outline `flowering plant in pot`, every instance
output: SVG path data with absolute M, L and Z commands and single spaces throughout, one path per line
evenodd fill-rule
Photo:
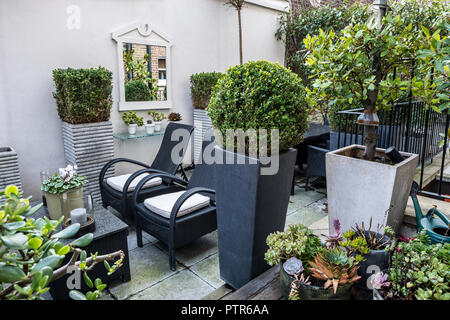
M 431 244 L 426 232 L 422 231 L 417 237 L 392 245 L 395 249 L 391 261 L 390 267 L 386 273 L 374 275 L 372 283 L 374 292 L 374 298 L 383 299 L 408 300 L 450 300 L 450 243 L 445 243 Z
M 280 277 L 282 294 L 286 299 L 289 295 L 291 283 L 295 280 L 295 276 L 303 272 L 304 268 L 302 261 L 306 261 L 305 266 L 309 267 L 308 261 L 312 261 L 314 257 L 322 248 L 320 239 L 312 233 L 312 231 L 305 226 L 300 224 L 298 225 L 290 225 L 286 231 L 273 233 L 268 236 L 266 242 L 269 248 L 265 254 L 265 259 L 268 264 L 272 266 L 280 264 Z
M 76 201 L 64 201 L 62 200 L 75 199 L 83 199 L 83 185 L 88 182 L 87 177 L 76 174 L 76 166 L 68 165 L 67 167 L 58 169 L 60 171 L 43 181 L 41 188 L 45 193 L 50 218 L 57 220 L 62 216 L 68 218 L 72 209 L 78 207 L 82 207 L 82 203 L 77 207 Z
M 128 131 L 130 135 L 131 135 L 135 134 L 138 126 L 142 126 L 144 125 L 143 121 L 143 117 L 138 116 L 135 111 L 130 111 L 128 112 L 124 112 L 122 115 L 122 119 L 124 122 L 128 127 Z
M 155 131 L 160 131 L 161 129 L 161 122 L 167 117 L 162 113 L 161 113 L 154 111 L 149 111 L 148 114 L 149 115 L 151 116 L 155 125 Z

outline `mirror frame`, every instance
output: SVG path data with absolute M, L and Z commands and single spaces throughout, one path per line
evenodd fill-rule
M 172 107 L 172 84 L 171 61 L 171 49 L 172 43 L 169 37 L 156 29 L 147 23 L 133 22 L 123 27 L 121 27 L 112 32 L 112 39 L 116 42 L 118 66 L 119 74 L 118 73 L 119 85 L 119 98 L 118 111 L 138 110 L 161 109 L 168 109 Z M 125 81 L 123 55 L 123 47 L 125 43 L 131 43 L 156 46 L 166 46 L 166 74 L 167 96 L 167 100 L 163 101 L 125 101 Z M 136 29 L 138 36 L 128 34 Z M 153 34 L 159 38 L 159 40 L 152 39 L 149 37 Z

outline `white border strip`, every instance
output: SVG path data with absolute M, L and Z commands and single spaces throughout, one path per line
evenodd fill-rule
M 247 0 L 244 2 L 267 8 L 282 12 L 289 12 L 290 8 L 289 9 L 290 5 L 288 1 L 283 1 L 279 0 L 277 1 L 271 0 L 273 1 L 267 0 Z

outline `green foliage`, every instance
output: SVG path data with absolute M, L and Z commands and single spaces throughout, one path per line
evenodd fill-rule
M 279 129 L 279 150 L 283 151 L 302 142 L 303 133 L 308 129 L 307 117 L 309 112 L 306 100 L 306 93 L 301 81 L 296 74 L 276 63 L 271 63 L 267 61 L 251 61 L 245 64 L 229 68 L 225 76 L 220 78 L 213 90 L 208 112 L 214 126 L 226 137 L 226 129 L 241 129 L 245 131 L 249 129 Z M 267 149 L 271 149 L 270 141 L 268 137 Z M 234 146 L 227 147 L 224 140 L 224 146 L 228 149 Z M 246 153 L 249 148 L 247 141 L 246 146 Z
M 76 174 L 71 165 L 66 168 L 61 168 L 59 172 L 55 173 L 54 175 L 47 179 L 42 183 L 41 190 L 49 193 L 56 194 L 60 194 L 72 189 L 82 186 L 88 182 L 87 177 Z
M 265 255 L 265 259 L 270 266 L 278 264 L 282 260 L 287 260 L 294 257 L 300 260 L 305 264 L 312 260 L 316 253 L 323 249 L 319 238 L 312 233 L 313 232 L 304 225 L 298 224 L 300 225 L 290 225 L 287 231 L 283 232 L 276 232 L 271 234 L 267 237 L 266 242 L 269 248 Z
M 396 0 L 391 5 L 392 9 L 384 18 L 382 23 L 383 27 L 379 30 L 373 18 L 370 23 L 359 23 L 348 26 L 336 34 L 333 30 L 327 31 L 322 31 L 314 37 L 308 36 L 304 40 L 308 53 L 306 63 L 310 68 L 313 81 L 312 89 L 308 93 L 311 105 L 327 104 L 328 108 L 330 123 L 333 130 L 337 130 L 338 124 L 337 112 L 345 108 L 374 107 L 378 109 L 390 108 L 391 103 L 402 99 L 408 95 L 410 87 L 415 97 L 420 98 L 427 102 L 428 106 L 439 101 L 434 87 L 431 83 L 430 74 L 426 72 L 416 72 L 416 77 L 411 74 L 411 65 L 402 59 L 408 58 L 415 59 L 426 41 L 423 31 L 421 26 L 434 25 L 436 21 L 442 19 L 442 12 L 448 11 L 448 6 L 444 1 L 432 0 L 420 1 L 416 0 L 410 1 Z M 416 70 L 426 70 L 430 61 L 426 59 L 416 59 Z M 398 77 L 394 77 L 394 68 Z M 375 60 L 376 55 L 380 60 Z
M 154 111 L 148 111 L 148 115 L 150 115 L 152 117 L 153 121 L 158 122 L 162 121 L 162 120 L 166 119 L 166 116 L 162 113 L 161 113 Z
M 24 199 L 16 186 L 10 185 L 0 193 L 0 299 L 28 299 L 32 300 L 41 299 L 41 295 L 49 290 L 50 282 L 58 279 L 65 275 L 69 265 L 79 264 L 79 268 L 86 274 L 84 278 L 87 283 L 91 282 L 87 274 L 95 260 L 86 260 L 86 253 L 77 247 L 81 239 L 77 239 L 64 246 L 60 239 L 74 237 L 79 230 L 80 224 L 75 224 L 60 232 L 56 232 L 63 221 L 64 217 L 58 220 L 51 220 L 46 217 L 35 219 L 31 217 L 41 208 L 42 204 L 32 207 L 29 202 L 30 197 Z M 98 278 L 95 283 L 97 290 L 95 298 L 99 297 L 105 287 Z M 92 240 L 92 234 L 86 234 L 82 244 L 86 247 Z M 71 262 L 63 266 L 61 264 L 67 254 L 72 254 Z M 120 258 L 115 262 L 121 265 L 124 252 L 120 252 Z M 102 259 L 113 259 L 116 255 L 111 254 Z M 86 294 L 91 298 L 95 296 Z
M 138 116 L 135 111 L 130 111 L 128 112 L 124 112 L 122 115 L 122 119 L 126 125 L 135 124 L 136 124 L 139 126 L 144 126 L 143 117 Z
M 168 115 L 168 120 L 171 121 L 181 121 L 182 119 L 181 115 L 182 114 L 173 112 Z
M 55 84 L 56 90 L 53 94 L 57 104 L 57 109 L 59 116 L 63 121 L 74 124 L 98 122 L 109 120 L 112 103 L 112 72 L 102 67 L 96 69 L 92 68 L 88 69 L 74 69 L 70 68 L 53 70 L 53 79 Z
M 147 83 L 141 80 L 131 80 L 126 83 L 125 88 L 125 100 L 128 101 L 148 101 L 153 100 L 152 95 L 149 88 Z
M 276 33 L 277 39 L 284 41 L 286 48 L 286 66 L 300 76 L 306 86 L 309 86 L 310 82 L 308 69 L 305 63 L 305 58 L 306 48 L 303 41 L 308 35 L 318 35 L 320 29 L 327 31 L 332 30 L 336 32 L 344 28 L 351 23 L 365 22 L 368 18 L 370 13 L 369 7 L 361 3 L 357 2 L 350 5 L 335 6 L 323 5 L 316 8 L 299 8 L 291 13 L 280 17 L 280 25 Z
M 191 75 L 190 80 L 190 86 L 192 101 L 194 108 L 201 109 L 205 109 L 209 106 L 211 96 L 212 88 L 216 85 L 218 81 L 223 75 L 223 73 L 217 72 L 206 72 L 204 73 L 199 73 Z
M 408 242 L 400 242 L 395 252 L 392 257 L 392 263 L 390 271 L 391 288 L 387 293 L 388 298 L 412 299 L 425 300 L 450 300 L 450 244 L 430 244 L 425 231 L 422 231 L 418 239 L 413 239 Z

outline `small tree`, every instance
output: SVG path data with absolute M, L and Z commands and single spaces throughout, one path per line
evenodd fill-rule
M 368 120 L 371 116 L 376 123 L 376 110 L 385 108 L 411 90 L 416 96 L 427 97 L 434 96 L 437 90 L 429 81 L 430 73 L 423 73 L 418 76 L 412 76 L 410 67 L 403 59 L 410 59 L 421 64 L 420 69 L 428 69 L 423 65 L 431 62 L 427 59 L 417 59 L 419 51 L 427 41 L 420 24 L 441 18 L 446 9 L 446 5 L 443 1 L 429 0 L 424 4 L 416 0 L 406 2 L 398 0 L 393 3 L 393 10 L 386 15 L 379 25 L 374 16 L 367 24 L 361 23 L 350 25 L 337 34 L 332 30 L 328 32 L 320 31 L 319 35 L 314 37 L 308 36 L 305 40 L 305 45 L 309 52 L 306 62 L 311 68 L 314 80 L 313 85 L 314 90 L 310 94 L 310 100 L 315 101 L 321 99 L 327 101 L 330 109 L 343 105 L 347 105 L 355 107 L 363 107 Z M 364 143 L 366 147 L 365 158 L 369 160 L 374 160 L 377 138 L 376 125 L 366 125 L 364 132 Z M 404 77 L 394 77 L 394 68 L 398 74 Z M 411 2 L 415 2 L 411 9 Z
M 245 1 L 243 0 L 227 0 L 226 3 L 237 10 L 238 18 L 239 38 L 239 46 L 240 62 L 241 66 L 243 63 L 243 58 L 242 39 L 242 30 L 241 11 L 242 9 Z

